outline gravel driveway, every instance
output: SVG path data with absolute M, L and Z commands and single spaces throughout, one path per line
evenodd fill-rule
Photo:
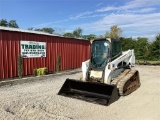
M 119 120 L 160 120 L 160 66 L 137 66 L 136 69 L 138 69 L 140 73 L 141 87 L 137 90 L 131 94 L 125 97 L 121 97 L 120 99 L 109 106 L 108 107 L 101 105 L 91 103 L 76 99 L 60 96 L 56 95 L 64 82 L 66 78 L 71 78 L 75 79 L 80 78 L 81 74 L 82 73 L 78 73 L 70 75 L 66 75 L 56 76 L 51 79 L 51 78 L 44 80 L 33 82 L 21 84 L 10 86 L 6 86 L 0 87 L 0 120 L 59 120 Z

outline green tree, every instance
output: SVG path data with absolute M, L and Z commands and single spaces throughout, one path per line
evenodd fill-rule
M 73 31 L 73 35 L 75 38 L 79 38 L 83 36 L 82 35 L 83 30 L 80 28 L 78 28 Z
M 129 50 L 130 49 L 135 49 L 136 45 L 136 40 L 135 40 L 131 38 L 126 38 L 122 37 L 120 38 L 122 45 L 122 50 L 125 51 Z
M 110 36 L 110 32 L 106 32 L 105 35 L 106 38 L 109 38 Z
M 120 28 L 116 25 L 112 26 L 111 25 L 110 32 L 106 32 L 105 37 L 109 37 L 113 38 L 118 39 L 121 37 L 122 32 L 121 28 Z
M 120 39 L 122 43 L 122 50 L 125 51 L 129 50 L 130 49 L 134 49 L 135 51 L 136 60 L 137 59 L 147 61 L 147 60 L 151 60 L 151 52 L 150 45 L 147 38 L 140 38 L 140 37 L 136 40 L 135 40 L 131 38 L 120 38 Z
M 64 37 L 77 38 L 81 38 L 82 36 L 82 32 L 84 31 L 80 28 L 75 29 L 72 33 L 68 32 L 63 34 Z
M 19 28 L 17 22 L 16 24 L 16 20 L 10 20 L 10 22 L 8 24 L 9 27 L 14 28 Z
M 52 28 L 42 28 L 42 31 L 50 34 L 52 34 L 56 31 Z
M 151 49 L 152 59 L 155 60 L 160 60 L 160 34 L 158 34 L 155 39 L 155 41 L 153 41 L 151 45 Z
M 100 35 L 96 38 L 104 38 L 106 36 Z
M 52 28 L 38 28 L 33 31 L 39 31 L 51 34 L 53 34 L 55 30 Z
M 64 37 L 73 38 L 74 37 L 73 33 L 68 32 L 63 34 Z
M 8 27 L 8 21 L 7 23 L 6 19 L 1 19 L 0 22 L 0 26 Z
M 91 40 L 96 38 L 98 37 L 94 34 L 90 34 L 88 35 L 84 35 L 81 37 L 87 40 Z
M 144 61 L 151 60 L 151 55 L 150 44 L 148 42 L 144 47 L 144 53 L 143 58 L 144 56 Z
M 33 30 L 36 31 L 41 31 L 42 33 L 42 29 L 38 28 L 37 28 Z
M 31 27 L 26 30 L 35 30 L 33 29 L 35 28 Z
M 147 52 L 149 52 L 148 47 L 149 46 L 148 39 L 146 38 L 139 38 L 141 37 L 137 38 L 135 49 L 135 54 L 137 59 L 140 59 L 146 61 L 149 53 Z

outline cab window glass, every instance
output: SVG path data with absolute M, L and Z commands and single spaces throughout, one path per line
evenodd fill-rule
M 120 42 L 113 41 L 112 48 L 112 58 L 115 58 L 117 57 L 121 54 L 122 50 L 121 52 L 121 47 Z

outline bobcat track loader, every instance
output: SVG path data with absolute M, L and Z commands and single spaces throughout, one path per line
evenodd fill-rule
M 82 71 L 83 77 L 79 80 L 70 79 L 66 79 L 66 80 L 59 92 L 58 95 L 60 95 L 72 97 L 89 101 L 97 103 L 109 105 L 110 104 L 117 100 L 120 96 L 124 96 L 129 94 L 136 90 L 140 85 L 139 72 L 136 70 L 131 69 L 135 66 L 135 59 L 134 50 L 130 50 L 122 52 L 122 49 L 120 41 L 112 38 L 108 38 L 104 39 L 96 39 L 91 41 L 91 50 L 90 59 L 84 62 L 82 62 Z

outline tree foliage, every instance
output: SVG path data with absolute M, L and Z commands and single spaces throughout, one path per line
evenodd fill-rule
M 73 33 L 67 32 L 63 34 L 64 37 L 73 38 L 74 37 Z
M 48 28 L 44 27 L 46 28 L 38 28 L 33 30 L 35 31 L 39 31 L 51 34 L 53 34 L 55 30 L 52 28 Z
M 73 32 L 67 32 L 63 34 L 64 37 L 75 38 L 82 38 L 82 34 L 83 30 L 80 28 L 75 29 Z
M 136 53 L 135 54 L 137 57 L 137 59 L 141 59 L 146 60 L 146 56 L 148 53 L 147 54 L 148 50 L 147 47 L 148 49 L 148 39 L 146 38 L 138 38 L 136 42 L 136 46 L 135 49 Z
M 76 38 L 81 38 L 82 36 L 82 32 L 84 31 L 80 28 L 78 28 L 73 31 L 73 36 Z
M 130 49 L 134 49 L 135 53 L 136 59 L 141 60 L 147 61 L 148 60 L 160 60 L 160 34 L 158 34 L 153 42 L 148 42 L 148 39 L 146 38 L 140 38 L 140 37 L 136 39 L 128 38 L 122 38 L 120 39 L 122 43 L 122 47 L 123 51 L 129 50 Z
M 94 34 L 90 34 L 88 35 L 83 35 L 82 38 L 88 40 L 92 40 L 98 37 Z
M 120 39 L 122 43 L 122 47 L 123 45 L 122 50 L 125 51 L 129 49 L 134 49 L 135 47 L 136 41 L 131 38 L 120 38 Z
M 17 25 L 16 20 L 10 20 L 9 22 L 5 19 L 1 19 L 0 22 L 0 26 L 7 27 L 15 28 L 19 28 L 18 23 Z
M 118 39 L 121 37 L 122 32 L 121 28 L 120 28 L 116 25 L 112 26 L 111 25 L 110 32 L 106 32 L 105 37 L 109 37 L 113 38 Z
M 151 47 L 152 58 L 155 60 L 160 60 L 160 35 L 159 33 L 156 37 L 155 41 L 152 42 Z
M 19 28 L 18 23 L 17 25 L 16 20 L 10 20 L 9 24 L 8 22 L 8 27 L 15 28 Z
M 6 19 L 1 19 L 0 22 L 0 26 L 7 27 L 8 27 L 8 23 Z
M 33 29 L 35 28 L 31 27 L 26 30 L 35 30 Z
M 96 38 L 104 38 L 106 36 L 102 35 L 100 35 Z

